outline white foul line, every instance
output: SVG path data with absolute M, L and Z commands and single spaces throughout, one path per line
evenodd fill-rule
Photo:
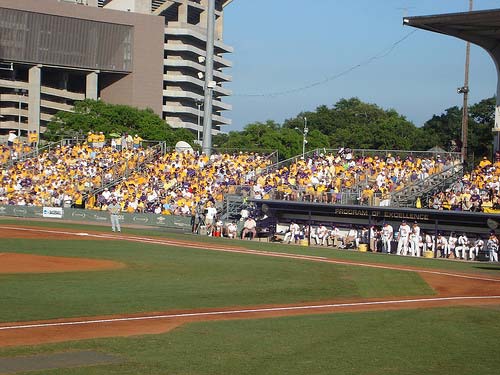
M 199 312 L 159 315 L 132 317 L 77 321 L 33 324 L 0 327 L 0 331 L 24 329 L 53 327 L 70 326 L 77 326 L 93 324 L 124 322 L 151 320 L 213 316 L 222 316 L 242 314 L 275 312 L 288 311 L 313 310 L 329 308 L 359 307 L 364 306 L 371 306 L 393 304 L 404 304 L 447 301 L 500 299 L 500 296 L 464 296 L 462 297 L 450 297 L 418 299 L 396 300 L 383 301 L 363 302 L 343 303 L 318 305 L 298 306 L 252 309 L 233 310 L 223 311 Z

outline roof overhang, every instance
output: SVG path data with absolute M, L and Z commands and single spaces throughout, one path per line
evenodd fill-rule
M 459 13 L 455 13 L 425 16 L 407 17 L 403 18 L 403 24 L 414 27 L 446 35 L 453 36 L 480 46 L 488 51 L 492 55 L 497 56 L 500 52 L 500 9 L 494 9 L 492 10 L 487 10 Z

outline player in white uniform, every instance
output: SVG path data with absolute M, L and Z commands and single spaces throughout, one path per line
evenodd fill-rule
M 340 242 L 341 242 L 341 233 L 339 228 L 335 226 L 333 226 L 332 230 L 331 230 L 326 238 L 327 238 L 327 246 L 329 246 L 328 239 L 331 239 L 333 248 L 334 247 L 338 247 L 342 245 Z
M 399 228 L 398 234 L 398 238 L 397 255 L 407 255 L 408 251 L 409 240 L 409 236 L 411 232 L 411 229 L 409 225 L 403 219 L 403 221 Z
M 436 249 L 440 252 L 439 257 L 441 258 L 445 258 L 448 250 L 448 243 L 447 238 L 440 233 L 439 233 L 437 238 L 436 245 L 437 246 Z
M 434 254 L 434 239 L 432 235 L 428 233 L 427 232 L 424 236 L 424 251 L 432 251 Z
M 499 241 L 497 237 L 494 233 L 490 233 L 489 240 L 488 238 L 487 244 L 487 248 L 489 252 L 489 260 L 492 262 L 498 262 L 498 257 Z
M 468 260 L 468 256 L 467 254 L 469 250 L 469 241 L 465 233 L 464 233 L 458 237 L 458 241 L 457 242 L 458 244 L 455 249 L 456 251 L 457 258 Z
M 382 228 L 381 232 L 382 238 L 382 252 L 385 253 L 390 254 L 391 252 L 391 242 L 393 238 L 394 233 L 393 232 L 393 228 L 389 223 L 385 223 Z
M 450 257 L 451 253 L 452 254 L 456 257 L 457 257 L 455 249 L 458 241 L 458 239 L 454 233 L 455 232 L 451 232 L 449 237 L 448 240 L 448 252 L 447 257 Z
M 484 245 L 484 240 L 480 237 L 478 236 L 474 242 L 474 244 L 470 249 L 470 256 L 471 260 L 473 260 L 477 259 L 480 250 L 481 251 L 483 249 Z
M 299 233 L 300 229 L 300 226 L 296 223 L 292 221 L 289 227 L 289 229 L 286 233 L 283 242 L 287 243 L 291 243 L 292 239 L 295 240 L 295 236 Z
M 322 224 L 320 224 L 320 225 L 314 232 L 311 236 L 314 240 L 316 245 L 320 245 L 322 246 L 326 244 L 324 243 L 327 243 L 328 234 L 328 230 L 326 226 Z
M 416 222 L 413 225 L 412 230 L 410 234 L 410 247 L 411 255 L 420 257 L 421 256 L 420 251 L 420 247 L 419 245 L 421 241 L 420 232 L 420 228 Z

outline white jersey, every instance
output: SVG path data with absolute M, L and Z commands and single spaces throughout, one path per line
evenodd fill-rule
M 399 237 L 402 238 L 408 238 L 409 235 L 411 231 L 411 229 L 406 223 L 405 225 L 401 225 L 399 228 Z
M 214 219 L 217 213 L 217 211 L 215 207 L 214 207 L 211 206 L 206 209 L 206 218 L 209 219 Z
M 383 238 L 387 239 L 391 239 L 393 236 L 393 227 L 390 225 L 384 225 L 382 229 L 382 234 Z
M 412 233 L 416 235 L 418 238 L 420 235 L 420 227 L 418 225 L 414 225 L 412 231 Z
M 299 225 L 296 223 L 291 223 L 289 227 L 289 231 L 293 234 L 297 233 L 300 229 Z
M 433 238 L 430 234 L 426 234 L 425 237 L 425 241 L 428 246 L 433 244 Z
M 328 230 L 325 225 L 324 227 L 323 225 L 319 227 L 318 226 L 317 233 L 318 237 L 321 238 L 322 238 L 327 235 L 328 231 Z
M 448 242 L 450 249 L 454 249 L 457 243 L 458 239 L 458 238 L 451 236 L 450 236 L 448 240 Z
M 446 246 L 448 243 L 447 239 L 445 239 L 447 238 L 442 236 L 437 238 L 437 244 L 439 245 Z
M 461 246 L 467 246 L 469 243 L 468 239 L 465 235 L 458 237 L 458 244 Z

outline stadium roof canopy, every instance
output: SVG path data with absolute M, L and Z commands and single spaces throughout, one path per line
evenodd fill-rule
M 404 17 L 403 24 L 417 28 L 456 37 L 484 48 L 494 60 L 497 71 L 497 98 L 495 116 L 495 124 L 493 130 L 496 136 L 494 148 L 496 151 L 500 149 L 500 47 L 500 9 L 487 10 L 477 11 L 413 17 Z
M 499 47 L 500 49 L 500 9 L 489 10 L 437 15 L 412 17 L 407 17 L 403 19 L 403 24 L 422 29 L 456 37 L 470 42 L 480 46 L 487 50 L 491 54 L 500 54 Z

